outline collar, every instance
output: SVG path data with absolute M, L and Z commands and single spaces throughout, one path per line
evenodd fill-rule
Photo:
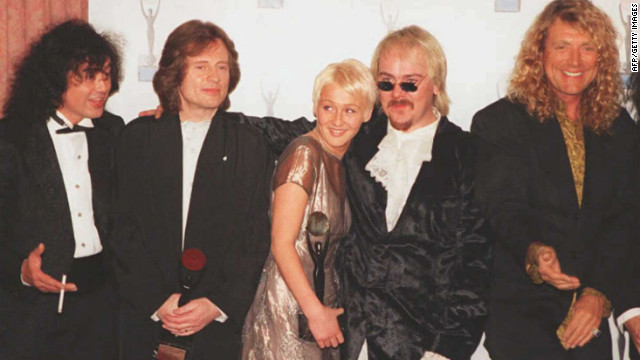
M 49 122 L 51 122 L 54 130 L 65 128 L 73 129 L 74 124 L 65 117 L 60 111 L 56 111 L 54 115 L 49 118 Z M 82 126 L 86 128 L 93 128 L 94 126 L 93 120 L 88 118 L 84 118 L 76 124 Z
M 433 123 L 417 129 L 408 133 L 400 131 L 392 127 L 390 121 L 387 126 L 387 134 L 378 145 L 378 149 L 384 153 L 388 152 L 395 153 L 401 150 L 405 152 L 407 151 L 417 156 L 416 160 L 426 161 L 430 161 L 432 157 L 431 151 L 434 137 L 441 119 L 441 115 L 437 109 L 433 106 L 433 112 L 436 119 Z
M 434 115 L 436 115 L 436 121 L 428 125 L 408 133 L 401 132 L 393 128 L 388 124 L 387 133 L 378 146 L 378 151 L 368 163 L 365 168 L 371 175 L 387 189 L 391 186 L 392 178 L 399 170 L 399 167 L 407 166 L 414 170 L 419 168 L 423 162 L 429 162 L 432 158 L 432 151 L 433 143 L 441 118 L 440 114 L 434 107 Z

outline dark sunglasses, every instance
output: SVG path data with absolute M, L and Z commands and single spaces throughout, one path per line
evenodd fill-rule
M 397 83 L 401 89 L 405 92 L 413 92 L 417 91 L 418 87 L 422 81 L 427 77 L 423 76 L 418 82 L 405 82 Z M 379 90 L 387 92 L 393 90 L 396 84 L 390 81 L 378 81 L 377 86 Z
M 409 82 L 400 82 L 402 83 L 397 83 L 403 91 L 408 92 L 413 92 L 417 91 L 418 87 L 417 83 Z M 393 90 L 396 84 L 389 81 L 380 81 L 376 83 L 379 90 L 387 92 Z

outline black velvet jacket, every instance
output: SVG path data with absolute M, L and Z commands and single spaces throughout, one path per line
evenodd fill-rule
M 26 350 L 37 351 L 43 346 L 42 336 L 51 325 L 43 320 L 42 314 L 55 314 L 58 298 L 57 294 L 45 294 L 33 287 L 24 286 L 20 280 L 21 263 L 39 243 L 44 243 L 46 248 L 42 256 L 42 271 L 59 280 L 62 274 L 68 274 L 73 261 L 76 244 L 65 186 L 53 143 L 48 131 L 45 120 L 28 122 L 23 119 L 1 119 L 0 124 L 0 286 L 0 358 L 15 358 L 25 355 Z M 117 137 L 124 124 L 121 118 L 105 111 L 101 117 L 93 120 L 94 128 L 86 133 L 89 157 L 88 166 L 91 177 L 93 211 L 95 224 L 102 244 L 107 244 L 112 222 L 112 185 L 113 158 Z
M 395 228 L 389 232 L 385 222 L 386 191 L 364 168 L 378 150 L 377 146 L 386 134 L 388 121 L 383 113 L 362 126 L 344 157 L 347 176 L 347 192 L 353 216 L 353 221 L 349 237 L 341 245 L 338 264 L 342 282 L 342 304 L 346 311 L 346 346 L 342 349 L 346 359 L 356 359 L 366 337 L 370 359 L 418 359 L 428 350 L 455 360 L 469 359 L 479 343 L 486 311 L 485 299 L 489 280 L 490 246 L 485 223 L 478 210 L 470 202 L 474 186 L 472 142 L 469 135 L 443 117 L 438 127 L 434 142 L 431 161 L 423 164 Z M 290 123 L 268 119 L 249 119 L 254 126 L 259 127 L 278 152 L 292 137 L 310 129 L 314 125 L 302 119 Z

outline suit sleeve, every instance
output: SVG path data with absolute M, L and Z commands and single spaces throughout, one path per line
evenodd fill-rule
M 496 240 L 509 250 L 516 262 L 521 265 L 524 271 L 526 254 L 529 246 L 533 241 L 540 241 L 529 219 L 532 219 L 531 210 L 528 203 L 528 194 L 529 170 L 526 147 L 522 141 L 524 134 L 519 134 L 511 120 L 506 118 L 506 114 L 484 110 L 474 116 L 471 127 L 471 132 L 476 136 L 477 144 L 476 173 L 476 183 L 475 198 L 483 211 L 491 227 Z
M 21 264 L 25 257 L 11 245 L 14 243 L 11 224 L 16 213 L 18 187 L 17 189 L 19 166 L 19 158 L 15 147 L 1 140 L 0 141 L 0 281 L 4 290 L 17 290 L 21 285 L 20 275 L 21 271 Z
M 431 350 L 452 359 L 469 358 L 478 345 L 484 329 L 484 320 L 487 314 L 487 308 L 486 304 L 490 279 L 491 247 L 487 224 L 479 209 L 473 201 L 473 194 L 475 187 L 473 153 L 470 145 L 458 153 L 461 166 L 461 178 L 459 189 L 462 198 L 460 219 L 457 226 L 457 241 L 460 251 L 458 258 L 453 268 L 453 273 L 447 303 L 447 313 L 448 323 L 437 345 Z M 466 335 L 462 336 L 445 334 L 461 331 Z M 471 140 L 468 136 L 466 140 Z
M 315 128 L 315 122 L 312 122 L 302 117 L 292 121 L 284 120 L 272 117 L 266 117 L 262 118 L 246 116 L 245 119 L 249 125 L 258 130 L 263 136 L 271 149 L 275 154 L 280 155 L 291 141 Z

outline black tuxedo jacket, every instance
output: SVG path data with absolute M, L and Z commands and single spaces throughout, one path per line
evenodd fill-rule
M 548 284 L 534 285 L 525 272 L 525 256 L 530 243 L 537 241 L 553 246 L 563 271 L 580 279 L 582 287 L 591 287 L 604 293 L 618 309 L 625 301 L 624 290 L 632 277 L 630 256 L 633 237 L 633 174 L 638 157 L 638 143 L 634 125 L 627 112 L 622 110 L 609 132 L 600 134 L 584 129 L 586 169 L 582 204 L 579 208 L 571 169 L 561 129 L 556 119 L 541 122 L 527 113 L 524 106 L 503 99 L 476 113 L 470 130 L 478 137 L 477 194 L 493 229 L 496 242 L 493 280 L 491 287 L 491 321 L 509 323 L 520 328 L 526 324 L 516 324 L 503 311 L 509 306 L 516 306 L 528 312 L 537 307 L 548 306 L 556 310 L 540 311 L 535 317 L 548 320 L 548 336 L 552 337 L 569 309 L 573 292 L 559 290 Z M 509 342 L 509 332 L 498 335 L 504 342 Z
M 0 346 L 5 347 L 11 345 L 28 346 L 30 340 L 37 343 L 38 339 L 28 339 L 30 333 L 47 326 L 38 320 L 41 312 L 56 313 L 58 294 L 44 294 L 33 288 L 23 286 L 20 279 L 21 263 L 40 242 L 46 244 L 42 259 L 42 270 L 56 279 L 69 272 L 75 250 L 75 243 L 68 203 L 62 175 L 51 137 L 47 129 L 45 120 L 28 124 L 20 119 L 2 119 L 0 123 L 0 283 Z M 95 128 L 87 132 L 94 218 L 101 241 L 106 248 L 111 222 L 112 178 L 113 157 L 117 136 L 124 124 L 121 118 L 106 112 L 101 118 L 93 120 Z M 5 331 L 13 333 L 25 331 L 25 344 L 5 344 L 1 337 Z
M 346 168 L 348 196 L 353 218 L 349 237 L 343 241 L 339 250 L 338 268 L 341 275 L 342 304 L 345 309 L 347 343 L 342 352 L 346 359 L 356 359 L 366 337 L 370 359 L 420 359 L 426 350 L 439 353 L 453 360 L 469 359 L 480 341 L 486 309 L 485 301 L 488 285 L 491 248 L 485 223 L 477 208 L 471 204 L 474 182 L 473 146 L 469 135 L 444 117 L 440 121 L 434 140 L 431 161 L 423 163 L 395 228 L 387 232 L 385 216 L 387 192 L 364 168 L 378 150 L 377 146 L 387 133 L 388 119 L 381 112 L 361 127 L 343 159 Z M 303 119 L 292 122 L 278 121 L 272 118 L 250 118 L 252 125 L 260 129 L 278 152 L 292 138 L 312 128 L 313 124 Z
M 241 329 L 245 315 L 251 303 L 269 246 L 270 226 L 268 216 L 270 194 L 269 185 L 275 159 L 258 133 L 240 121 L 241 114 L 218 111 L 213 119 L 200 153 L 194 180 L 185 236 L 185 248 L 195 247 L 203 251 L 208 259 L 200 282 L 193 292 L 192 299 L 206 297 L 230 317 L 224 324 L 214 321 L 194 336 L 194 358 L 236 359 L 240 346 Z M 149 319 L 171 294 L 180 292 L 179 271 L 182 231 L 182 139 L 179 119 L 176 114 L 166 114 L 157 121 L 148 117 L 134 120 L 125 128 L 117 153 L 118 216 L 113 244 L 116 257 L 116 273 L 126 315 L 123 330 L 125 358 L 138 359 L 150 358 L 160 324 Z

